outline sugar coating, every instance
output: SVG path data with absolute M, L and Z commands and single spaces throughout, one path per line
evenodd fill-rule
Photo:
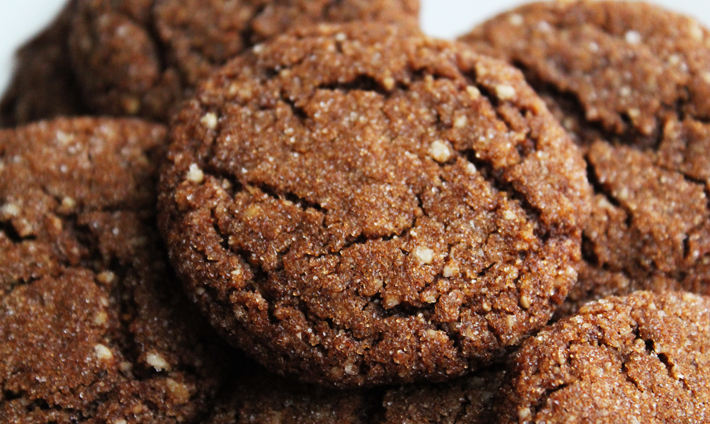
M 56 39 L 69 51 L 62 59 L 71 58 L 72 80 L 77 82 L 83 99 L 93 112 L 103 115 L 136 116 L 167 122 L 173 109 L 212 71 L 244 51 L 261 52 L 266 41 L 291 29 L 322 23 L 369 21 L 398 24 L 410 31 L 418 31 L 419 0 L 346 0 L 335 2 L 331 0 L 298 0 L 276 1 L 252 0 L 235 1 L 181 0 L 142 1 L 132 0 L 77 0 L 69 13 L 69 28 Z
M 693 19 L 641 2 L 580 1 L 533 3 L 500 15 L 481 25 L 460 39 L 482 52 L 501 58 L 518 66 L 585 153 L 589 179 L 595 190 L 591 218 L 584 231 L 584 262 L 579 271 L 579 280 L 559 315 L 569 314 L 588 301 L 639 290 L 686 290 L 710 295 L 710 98 L 710 48 L 707 43 L 708 31 Z M 544 33 L 534 31 L 533 22 L 547 21 L 552 29 Z M 512 16 L 523 16 L 523 23 L 515 25 L 511 23 Z
M 438 41 L 383 25 L 362 23 L 305 28 L 265 44 L 263 52 L 245 54 L 212 76 L 178 115 L 168 156 L 170 161 L 161 177 L 160 224 L 175 267 L 187 289 L 226 338 L 272 370 L 312 382 L 350 387 L 422 380 L 446 381 L 498 358 L 548 320 L 577 276 L 566 272 L 580 257 L 580 227 L 588 211 L 589 191 L 580 154 L 517 70 L 451 43 Z M 202 185 L 185 184 L 185 177 L 195 165 L 204 172 Z M 210 131 L 200 122 L 208 111 L 220 117 L 219 129 Z M 496 96 L 496 87 L 502 88 L 505 103 Z
M 586 422 L 605 423 L 628 422 L 706 422 L 708 413 L 706 404 L 710 398 L 710 360 L 704 352 L 710 341 L 710 298 L 675 292 L 654 293 L 639 291 L 625 297 L 612 297 L 583 306 L 578 314 L 562 320 L 544 329 L 533 338 L 527 340 L 510 361 L 510 372 L 499 395 L 496 414 L 500 423 L 551 422 Z
M 162 153 L 166 130 L 163 126 L 132 120 L 78 118 L 52 120 L 0 132 L 0 159 L 6 164 L 0 183 L 0 205 L 17 205 L 0 212 L 0 395 L 0 422 L 66 423 L 129 422 L 194 423 L 207 412 L 208 402 L 219 382 L 218 373 L 211 364 L 220 362 L 196 314 L 173 287 L 154 224 L 155 183 L 158 154 Z M 169 380 L 156 370 L 170 370 Z

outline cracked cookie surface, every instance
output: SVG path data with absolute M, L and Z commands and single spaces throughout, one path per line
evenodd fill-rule
M 419 0 L 135 0 L 80 0 L 74 18 L 69 42 L 74 69 L 85 99 L 94 112 L 119 116 L 137 116 L 166 121 L 172 110 L 182 99 L 191 94 L 198 81 L 206 77 L 214 69 L 248 48 L 289 29 L 302 27 L 322 22 L 342 22 L 368 20 L 398 24 L 413 31 L 418 30 Z
M 655 293 L 640 291 L 625 297 L 613 297 L 583 306 L 578 315 L 566 318 L 543 330 L 535 337 L 527 340 L 511 360 L 510 379 L 503 386 L 500 411 L 501 422 L 583 422 L 606 423 L 630 422 L 647 423 L 699 423 L 708 421 L 710 394 L 710 356 L 706 353 L 710 340 L 710 298 L 681 292 Z
M 580 270 L 580 282 L 573 288 L 563 313 L 570 313 L 587 301 L 638 290 L 687 290 L 703 294 L 710 294 L 710 72 L 710 34 L 693 19 L 675 14 L 652 5 L 635 2 L 583 2 L 535 3 L 507 12 L 478 27 L 460 39 L 480 51 L 508 61 L 521 69 L 529 82 L 547 102 L 553 112 L 585 151 L 589 178 L 595 189 L 592 214 L 583 235 L 584 262 Z
M 164 150 L 166 128 L 133 120 L 82 119 L 45 121 L 13 130 L 0 130 L 0 358 L 0 422 L 66 423 L 97 422 L 124 423 L 136 420 L 159 423 L 196 422 L 206 411 L 209 397 L 216 389 L 217 378 L 206 341 L 187 300 L 183 301 L 166 264 L 155 225 L 156 154 Z
M 589 191 L 580 154 L 515 68 L 480 56 L 459 45 L 417 35 L 407 36 L 394 27 L 361 24 L 320 27 L 298 31 L 256 48 L 231 63 L 207 80 L 174 121 L 167 164 L 161 173 L 160 224 L 173 264 L 191 294 L 225 337 L 271 369 L 312 382 L 350 386 L 454 378 L 497 358 L 548 321 L 577 277 L 573 267 L 579 258 L 580 227 L 588 210 Z

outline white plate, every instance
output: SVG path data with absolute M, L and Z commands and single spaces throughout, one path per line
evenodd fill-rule
M 0 0 L 0 87 L 3 92 L 11 73 L 13 52 L 26 40 L 50 22 L 64 4 L 66 0 Z M 422 26 L 425 32 L 431 35 L 446 38 L 452 38 L 465 32 L 477 24 L 499 12 L 525 2 L 517 0 L 420 0 L 422 5 Z M 701 0 L 662 0 L 655 2 L 670 9 L 690 15 L 710 26 L 710 2 Z

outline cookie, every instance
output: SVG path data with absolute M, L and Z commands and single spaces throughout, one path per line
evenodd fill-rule
M 62 116 L 82 115 L 86 110 L 81 99 L 80 91 L 74 79 L 69 56 L 67 41 L 76 1 L 71 1 L 49 27 L 19 49 L 16 55 L 15 70 L 8 88 L 0 100 L 0 127 L 13 127 L 34 121 Z
M 160 423 L 195 422 L 205 413 L 219 382 L 207 334 L 186 299 L 182 299 L 164 259 L 154 221 L 156 154 L 162 151 L 166 133 L 165 127 L 129 120 L 84 119 L 44 121 L 14 130 L 0 130 L 0 358 L 0 422 L 93 422 L 124 423 L 137 421 Z
M 491 370 L 442 384 L 415 384 L 386 389 L 335 390 L 288 380 L 274 376 L 256 366 L 246 374 L 239 377 L 235 388 L 220 400 L 208 424 L 234 424 L 254 422 L 271 422 L 276 420 L 280 423 L 338 424 L 343 423 L 380 424 L 423 423 L 452 424 L 456 423 L 485 424 L 494 422 L 493 396 L 500 386 L 505 375 L 503 370 Z
M 710 34 L 693 19 L 675 14 L 649 4 L 633 2 L 547 2 L 531 4 L 503 14 L 480 26 L 461 39 L 480 51 L 503 58 L 521 69 L 531 84 L 548 102 L 552 110 L 585 151 L 589 179 L 595 188 L 592 216 L 583 234 L 584 263 L 580 271 L 580 282 L 573 290 L 565 308 L 568 313 L 584 302 L 614 294 L 625 294 L 635 290 L 686 290 L 710 295 L 710 124 Z
M 419 0 L 248 0 L 244 1 L 172 0 L 80 0 L 74 19 L 69 42 L 75 72 L 85 99 L 95 113 L 119 116 L 137 116 L 166 121 L 173 107 L 193 91 L 195 85 L 215 68 L 245 50 L 290 28 L 297 28 L 320 22 L 343 22 L 365 20 L 397 23 L 413 31 L 418 29 Z
M 506 373 L 505 369 L 494 367 L 460 379 L 445 383 L 433 384 L 406 385 L 391 389 L 386 393 L 382 404 L 385 409 L 385 415 L 381 424 L 418 423 L 457 424 L 461 423 L 472 424 L 491 424 L 498 423 L 495 408 L 496 394 L 499 390 L 505 378 Z
M 235 378 L 236 384 L 219 399 L 211 417 L 205 423 L 210 424 L 231 424 L 276 422 L 284 424 L 374 424 L 380 421 L 375 418 L 379 414 L 382 397 L 381 391 L 365 390 L 337 390 L 291 381 L 269 373 L 257 365 L 252 365 L 251 369 Z
M 707 352 L 710 341 L 710 298 L 679 292 L 654 293 L 639 291 L 625 297 L 613 297 L 584 306 L 576 316 L 566 318 L 543 330 L 535 337 L 527 340 L 511 361 L 510 380 L 503 385 L 500 413 L 501 422 L 583 422 L 606 423 L 628 422 L 697 423 L 708 421 L 710 394 L 710 357 Z
M 361 24 L 327 25 L 300 30 L 249 51 L 211 76 L 173 121 L 168 162 L 161 173 L 160 224 L 175 267 L 187 289 L 225 337 L 272 370 L 315 383 L 354 386 L 425 380 L 446 381 L 499 358 L 531 332 L 544 325 L 575 282 L 582 224 L 588 209 L 589 191 L 580 154 L 516 69 L 475 54 L 461 45 L 403 33 L 395 27 Z

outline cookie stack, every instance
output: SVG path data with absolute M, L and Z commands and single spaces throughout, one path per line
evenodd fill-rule
M 431 39 L 417 30 L 418 3 L 410 0 L 268 1 L 74 0 L 51 27 L 20 50 L 18 71 L 0 106 L 0 142 L 0 422 L 359 423 L 710 422 L 710 296 L 710 227 L 710 34 L 693 20 L 644 3 L 584 2 L 534 3 L 496 17 L 454 42 Z

